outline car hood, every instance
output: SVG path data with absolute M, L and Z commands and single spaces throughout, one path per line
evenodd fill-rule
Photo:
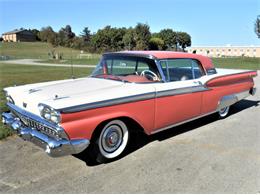
M 123 97 L 147 92 L 147 89 L 145 90 L 140 86 L 136 88 L 137 84 L 131 83 L 126 83 L 119 81 L 98 78 L 88 77 L 86 78 L 74 79 L 59 81 L 49 82 L 12 87 L 6 88 L 4 89 L 13 99 L 16 105 L 22 108 L 35 114 L 39 115 L 38 104 L 41 103 L 48 105 L 56 109 L 61 109 L 67 107 L 90 103 L 97 102 L 109 99 Z M 148 91 L 154 91 L 153 87 L 148 87 Z

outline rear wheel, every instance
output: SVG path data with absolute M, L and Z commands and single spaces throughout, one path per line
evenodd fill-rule
M 225 107 L 221 109 L 220 109 L 218 113 L 220 118 L 225 118 L 229 113 L 229 111 L 230 107 L 228 106 L 226 107 Z
M 99 130 L 98 134 L 95 139 L 94 137 L 93 143 L 94 141 L 93 146 L 90 152 L 93 159 L 94 160 L 100 163 L 102 163 L 113 160 L 120 156 L 123 153 L 127 146 L 129 139 L 129 132 L 128 128 L 124 122 L 120 120 L 116 119 L 118 120 L 113 120 L 103 125 Z

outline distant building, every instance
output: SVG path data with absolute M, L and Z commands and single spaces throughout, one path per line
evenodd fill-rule
M 235 46 L 228 45 L 224 46 L 206 46 L 190 47 L 188 48 L 188 52 L 190 53 L 194 53 L 211 57 L 237 57 L 241 56 L 250 57 L 260 57 L 260 46 Z
M 3 41 L 10 42 L 31 42 L 36 41 L 36 36 L 31 32 L 25 29 L 21 29 L 19 30 L 15 30 L 8 32 L 2 34 Z

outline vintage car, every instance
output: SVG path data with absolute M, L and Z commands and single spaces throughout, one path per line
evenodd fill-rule
M 123 51 L 103 54 L 102 58 L 90 77 L 47 82 L 5 88 L 7 104 L 10 111 L 2 113 L 2 122 L 8 125 L 24 139 L 32 142 L 44 149 L 47 154 L 54 157 L 80 153 L 87 150 L 90 158 L 103 162 L 112 160 L 119 157 L 127 147 L 130 137 L 135 130 L 140 129 L 148 135 L 153 134 L 177 125 L 217 112 L 221 118 L 227 117 L 230 106 L 246 97 L 255 93 L 253 77 L 257 76 L 257 71 L 252 71 L 225 69 L 216 69 L 209 58 L 204 56 L 179 52 L 161 51 Z

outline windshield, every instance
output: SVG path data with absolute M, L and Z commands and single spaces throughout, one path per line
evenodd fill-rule
M 155 63 L 154 60 L 140 57 L 126 56 L 111 55 L 111 56 L 107 55 L 109 56 L 104 56 L 93 72 L 92 77 L 117 80 L 129 82 L 156 82 L 161 81 L 161 78 L 159 72 Z

